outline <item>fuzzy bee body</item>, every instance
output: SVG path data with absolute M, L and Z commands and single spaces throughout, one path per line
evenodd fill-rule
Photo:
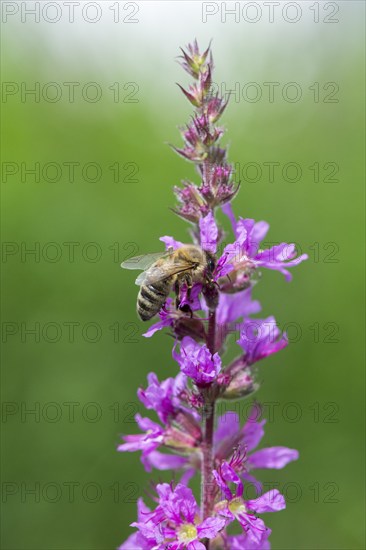
M 159 312 L 169 295 L 173 282 L 173 277 L 168 277 L 168 278 L 153 284 L 145 285 L 141 286 L 138 294 L 137 303 L 137 313 L 141 320 L 145 321 L 149 320 Z
M 185 283 L 189 293 L 194 283 L 199 282 L 203 284 L 212 279 L 212 273 L 215 263 L 214 256 L 195 245 L 184 245 L 174 250 L 167 251 L 169 252 L 135 257 L 122 263 L 122 268 L 146 270 L 136 279 L 136 284 L 140 286 L 137 301 L 137 313 L 141 320 L 148 321 L 160 311 L 174 286 L 177 297 L 177 308 L 179 304 L 179 289 Z

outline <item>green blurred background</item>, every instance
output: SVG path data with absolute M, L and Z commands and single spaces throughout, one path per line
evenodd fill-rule
M 364 425 L 363 298 L 364 28 L 363 2 L 314 3 L 300 2 L 301 16 L 297 23 L 290 23 L 281 15 L 282 3 L 272 24 L 261 2 L 262 17 L 254 24 L 228 16 L 225 23 L 219 13 L 202 22 L 201 2 L 143 2 L 130 6 L 120 3 L 119 22 L 113 23 L 117 3 L 100 2 L 101 19 L 93 24 L 84 20 L 76 7 L 75 23 L 69 23 L 65 5 L 58 3 L 63 15 L 58 23 L 52 7 L 38 22 L 20 11 L 5 18 L 2 25 L 3 136 L 2 177 L 3 295 L 2 306 L 3 351 L 2 372 L 2 546 L 3 550 L 114 549 L 128 536 L 136 511 L 136 498 L 148 489 L 149 475 L 144 472 L 137 454 L 118 454 L 116 448 L 122 433 L 134 433 L 133 415 L 142 409 L 136 401 L 136 390 L 152 369 L 162 378 L 178 372 L 171 356 L 172 340 L 161 332 L 148 341 L 141 336 L 146 328 L 136 319 L 134 276 L 118 266 L 129 255 L 160 250 L 159 236 L 167 234 L 186 241 L 188 227 L 168 210 L 174 203 L 172 187 L 185 177 L 195 178 L 192 167 L 173 154 L 167 143 L 181 144 L 176 126 L 186 122 L 192 111 L 174 83 L 189 81 L 174 59 L 180 47 L 196 37 L 205 46 L 212 37 L 217 83 L 235 91 L 224 117 L 230 160 L 236 164 L 243 186 L 233 206 L 237 215 L 270 221 L 269 241 L 296 242 L 311 259 L 294 270 L 294 281 L 288 285 L 277 272 L 265 273 L 253 294 L 263 303 L 263 315 L 274 314 L 281 327 L 287 326 L 292 346 L 260 364 L 261 389 L 256 397 L 270 414 L 263 445 L 286 445 L 300 450 L 301 459 L 281 471 L 257 473 L 262 480 L 277 482 L 288 498 L 288 510 L 265 518 L 273 530 L 272 543 L 274 549 L 364 549 Z M 75 82 L 75 100 L 70 102 L 66 82 Z M 268 82 L 277 82 L 273 102 L 268 99 Z M 36 87 L 39 82 L 39 96 L 22 95 L 22 90 Z M 271 182 L 266 162 L 278 162 Z M 39 162 L 40 178 L 25 172 Z M 69 178 L 70 163 L 75 163 L 75 178 Z M 290 101 L 300 88 L 302 96 L 297 102 Z M 290 163 L 298 163 L 300 178 L 296 175 Z M 154 481 L 167 476 L 153 472 Z M 263 97 L 251 102 L 259 89 Z M 127 16 L 139 23 L 122 22 Z M 91 101 L 99 89 L 100 100 Z M 319 7 L 319 23 L 313 20 Z

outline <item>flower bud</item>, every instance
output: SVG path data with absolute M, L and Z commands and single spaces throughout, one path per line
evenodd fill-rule
M 180 84 L 177 84 L 186 97 L 190 102 L 190 103 L 196 107 L 200 107 L 202 104 L 203 98 L 203 94 L 202 89 L 198 86 L 194 85 L 189 87 L 189 91 L 185 90 Z
M 182 317 L 178 318 L 174 325 L 174 332 L 178 339 L 181 340 L 186 336 L 190 336 L 196 341 L 205 341 L 206 334 L 204 325 L 202 321 L 195 318 Z
M 175 450 L 179 450 L 180 453 L 185 452 L 192 452 L 192 449 L 195 449 L 199 442 L 197 440 L 194 436 L 186 432 L 171 426 L 166 431 L 164 437 L 164 445 Z
M 215 123 L 221 116 L 229 102 L 217 96 L 210 98 L 206 105 L 206 114 L 210 122 L 211 123 Z
M 199 424 L 192 415 L 184 412 L 179 412 L 174 419 L 174 424 L 177 425 L 180 430 L 184 432 L 189 434 L 195 441 L 200 442 L 202 438 L 202 433 L 201 428 Z
M 259 386 L 254 380 L 252 374 L 248 368 L 246 368 L 237 373 L 233 378 L 226 389 L 226 390 L 221 396 L 222 398 L 227 399 L 236 399 L 249 396 L 253 393 L 258 390 Z
M 202 71 L 206 68 L 210 68 L 211 70 L 213 64 L 211 55 L 210 60 L 207 64 L 206 61 L 207 57 L 210 50 L 210 44 L 208 47 L 202 54 L 199 51 L 197 40 L 195 40 L 192 44 L 188 44 L 187 49 L 188 53 L 181 48 L 182 54 L 181 59 L 184 60 L 180 62 L 181 65 L 193 78 L 197 79 Z
M 189 182 L 183 182 L 184 188 L 175 187 L 174 191 L 178 200 L 182 205 L 173 210 L 177 214 L 181 217 L 191 222 L 196 223 L 202 216 L 206 216 L 209 212 L 209 208 L 201 194 L 197 186 Z
M 220 287 L 220 291 L 229 294 L 233 294 L 244 290 L 250 287 L 254 282 L 252 279 L 255 269 L 253 265 L 249 263 L 244 263 L 232 271 L 225 277 L 219 278 L 218 283 Z
M 213 311 L 217 308 L 219 301 L 219 294 L 217 286 L 215 283 L 209 283 L 203 286 L 202 292 L 204 296 L 207 306 L 209 310 Z

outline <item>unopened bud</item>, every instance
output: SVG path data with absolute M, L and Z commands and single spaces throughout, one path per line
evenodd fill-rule
M 236 399 L 249 396 L 250 395 L 259 389 L 259 385 L 255 383 L 252 374 L 249 369 L 245 369 L 236 374 L 221 397 L 227 399 Z

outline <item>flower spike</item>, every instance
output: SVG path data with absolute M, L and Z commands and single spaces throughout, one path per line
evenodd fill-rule
M 117 449 L 121 452 L 139 452 L 145 470 L 172 470 L 174 482 L 155 484 L 150 508 L 139 498 L 136 522 L 130 524 L 135 530 L 118 550 L 269 550 L 271 531 L 259 515 L 286 509 L 285 499 L 277 489 L 263 493 L 261 482 L 252 473 L 260 469 L 280 469 L 299 458 L 299 451 L 283 446 L 258 448 L 264 436 L 265 421 L 260 405 L 249 406 L 243 424 L 236 412 L 227 411 L 216 419 L 216 401 L 248 398 L 259 389 L 257 366 L 265 358 L 288 346 L 288 338 L 278 327 L 274 317 L 256 318 L 262 306 L 253 296 L 262 268 L 280 271 L 288 281 L 292 276 L 289 270 L 304 261 L 307 255 L 297 255 L 294 244 L 280 243 L 267 249 L 262 243 L 269 228 L 268 222 L 235 216 L 231 204 L 240 189 L 233 177 L 233 167 L 228 161 L 227 149 L 220 144 L 225 129 L 217 125 L 229 102 L 213 90 L 213 65 L 211 44 L 202 52 L 196 39 L 182 50 L 179 62 L 194 81 L 189 87 L 179 87 L 194 109 L 191 120 L 180 130 L 184 145 L 172 149 L 195 166 L 197 181 L 184 180 L 173 188 L 177 203 L 172 211 L 189 224 L 193 244 L 186 244 L 168 234 L 160 238 L 167 251 L 153 256 L 153 264 L 143 256 L 135 258 L 137 265 L 147 269 L 136 281 L 141 283 L 138 304 L 148 312 L 153 304 L 158 318 L 143 335 L 148 339 L 165 330 L 171 338 L 174 363 L 179 373 L 162 380 L 149 368 L 146 384 L 142 382 L 137 394 L 140 403 L 154 419 L 139 413 L 134 417 L 140 433 L 125 435 Z M 228 237 L 216 218 L 217 209 L 222 210 L 232 226 L 232 238 Z M 194 476 L 201 476 L 201 492 L 199 505 L 189 485 Z M 230 339 L 240 352 L 231 362 L 225 354 Z M 248 499 L 244 490 L 249 486 L 257 498 Z M 240 534 L 231 535 L 231 523 L 242 529 Z M 133 269 L 133 260 L 123 266 Z

